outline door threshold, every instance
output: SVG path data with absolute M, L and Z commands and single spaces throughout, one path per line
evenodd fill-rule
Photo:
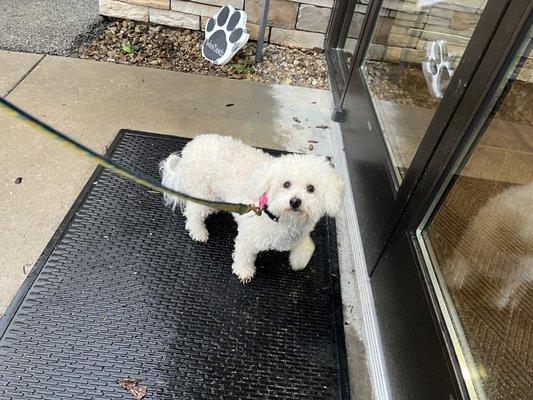
M 352 394 L 358 393 L 357 383 L 361 377 L 360 364 L 361 359 L 357 359 L 358 348 L 363 347 L 368 365 L 368 372 L 373 398 L 377 400 L 391 399 L 389 388 L 379 329 L 370 281 L 365 260 L 353 194 L 351 189 L 350 180 L 342 136 L 340 129 L 333 129 L 332 144 L 336 169 L 347 184 L 347 190 L 343 215 L 337 216 L 337 222 L 339 249 L 339 265 L 341 276 L 341 290 L 343 302 L 345 330 L 349 370 Z M 357 343 L 362 342 L 363 346 Z

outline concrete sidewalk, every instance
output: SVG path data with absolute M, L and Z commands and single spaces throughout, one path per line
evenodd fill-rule
M 69 58 L 0 51 L 0 68 L 4 73 L 0 80 L 0 94 L 17 105 L 101 153 L 105 151 L 119 130 L 124 128 L 189 137 L 208 132 L 215 132 L 240 138 L 250 145 L 293 151 L 333 155 L 332 137 L 339 134 L 338 124 L 331 122 L 332 100 L 330 91 L 258 83 L 105 63 Z M 0 224 L 3 228 L 0 232 L 0 312 L 1 316 L 97 165 L 25 126 L 16 119 L 0 112 Z M 352 391 L 366 400 L 372 397 L 368 375 L 358 293 L 353 289 L 355 281 L 346 242 L 346 217 L 338 217 L 339 262 L 342 270 L 343 302 L 345 309 L 345 329 Z
M 95 30 L 103 23 L 104 19 L 99 14 L 97 0 L 60 0 L 32 2 L 24 1 L 0 0 L 0 49 L 40 53 L 60 54 L 64 55 L 68 54 L 84 41 L 88 39 Z

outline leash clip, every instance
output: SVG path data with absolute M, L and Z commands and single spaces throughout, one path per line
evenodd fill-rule
M 262 207 L 251 204 L 250 206 L 249 204 L 249 211 L 255 212 L 256 216 L 261 216 L 264 212 L 269 218 L 275 222 L 279 222 L 279 217 L 276 216 L 269 211 L 266 205 Z
M 262 214 L 263 209 L 260 207 L 253 204 L 248 207 L 250 207 L 250 211 L 253 211 L 257 216 L 261 216 Z
M 261 216 L 263 212 L 272 220 L 275 222 L 279 222 L 279 217 L 276 216 L 268 210 L 268 197 L 266 193 L 264 193 L 259 199 L 259 205 L 257 206 L 254 204 L 250 205 L 250 211 L 253 211 L 257 216 Z

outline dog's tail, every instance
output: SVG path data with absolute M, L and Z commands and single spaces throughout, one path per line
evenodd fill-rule
M 183 181 L 180 172 L 180 165 L 181 157 L 179 153 L 173 153 L 160 163 L 159 169 L 162 180 L 162 185 L 179 192 L 183 192 Z M 174 196 L 164 194 L 165 205 L 175 210 L 176 206 L 179 204 L 181 208 L 185 205 L 184 201 Z

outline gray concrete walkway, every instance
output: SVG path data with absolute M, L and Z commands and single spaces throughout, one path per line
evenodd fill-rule
M 82 42 L 104 21 L 98 12 L 98 0 L 72 0 L 26 1 L 0 0 L 0 49 L 53 54 L 68 54 Z

